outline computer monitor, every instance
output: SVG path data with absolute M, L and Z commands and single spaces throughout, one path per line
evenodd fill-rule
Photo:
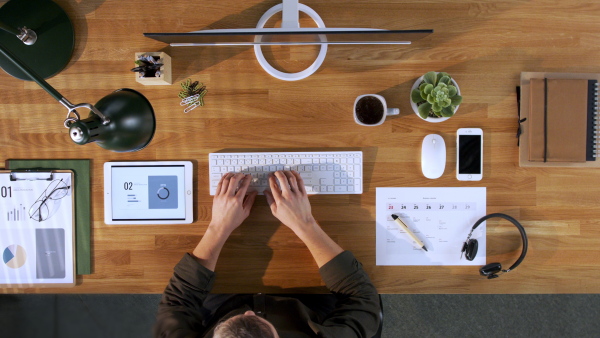
M 313 9 L 294 0 L 283 0 L 283 2 L 267 10 L 259 20 L 256 28 L 238 29 L 205 30 L 186 33 L 144 33 L 144 36 L 176 46 L 253 46 L 259 64 L 271 75 L 281 80 L 294 81 L 308 77 L 316 71 L 324 61 L 328 45 L 351 44 L 408 44 L 432 33 L 432 29 L 416 30 L 393 30 L 358 28 L 326 28 L 322 19 Z M 303 71 L 296 73 L 287 73 L 277 70 L 271 66 L 264 56 L 261 47 L 271 45 L 320 45 L 320 51 L 314 63 Z M 306 14 L 317 23 L 317 28 L 300 28 L 299 17 L 300 11 Z M 278 12 L 282 12 L 282 21 L 281 28 L 265 28 L 266 22 Z
M 416 30 L 394 30 L 351 28 L 303 28 L 295 30 L 289 30 L 278 28 L 251 28 L 249 29 L 224 29 L 206 30 L 183 33 L 144 33 L 144 36 L 175 46 L 243 46 L 266 45 L 315 45 L 326 44 L 330 45 L 351 44 L 409 44 L 434 32 L 432 29 Z

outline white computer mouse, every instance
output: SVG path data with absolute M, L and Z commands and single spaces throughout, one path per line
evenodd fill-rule
M 446 161 L 446 148 L 444 140 L 440 135 L 434 134 L 429 134 L 424 139 L 422 144 L 421 161 L 422 171 L 424 176 L 431 179 L 435 179 L 440 177 L 444 173 Z

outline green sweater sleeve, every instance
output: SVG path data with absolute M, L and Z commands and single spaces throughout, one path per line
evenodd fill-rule
M 214 285 L 215 273 L 201 265 L 192 255 L 187 252 L 174 269 L 174 273 L 162 296 L 158 309 L 156 324 L 154 328 L 154 337 L 195 337 L 198 333 L 205 331 L 202 326 L 203 314 L 200 310 L 208 294 Z
M 362 266 L 350 251 L 344 251 L 320 268 L 320 273 L 329 290 L 336 296 L 337 300 L 335 310 L 327 316 L 321 324 L 313 328 L 321 337 L 372 337 L 377 332 L 380 322 L 380 302 L 378 293 Z

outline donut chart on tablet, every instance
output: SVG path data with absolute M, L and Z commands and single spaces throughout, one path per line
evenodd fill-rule
M 3 260 L 4 264 L 13 269 L 17 269 L 24 265 L 27 257 L 25 249 L 19 245 L 13 244 L 5 248 L 3 252 Z

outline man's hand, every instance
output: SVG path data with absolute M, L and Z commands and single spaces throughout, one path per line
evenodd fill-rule
M 239 173 L 234 175 L 229 173 L 222 177 L 217 187 L 213 202 L 212 219 L 208 227 L 206 232 L 192 253 L 202 265 L 210 270 L 214 271 L 221 249 L 229 236 L 248 216 L 253 205 L 257 192 L 252 192 L 246 196 L 246 193 L 251 180 L 251 176 Z
M 313 226 L 316 222 L 312 214 L 310 204 L 303 180 L 299 173 L 295 171 L 278 171 L 269 177 L 269 184 L 270 188 L 264 191 L 268 203 L 274 216 L 287 226 L 297 234 L 308 227 Z
M 228 235 L 240 225 L 249 215 L 257 194 L 256 190 L 246 195 L 246 194 L 252 178 L 250 175 L 245 175 L 241 173 L 236 174 L 228 173 L 223 176 L 217 186 L 213 202 L 212 213 L 212 219 L 209 226 L 217 230 L 225 232 Z
M 273 215 L 287 226 L 305 243 L 319 267 L 325 264 L 344 250 L 330 238 L 321 228 L 317 223 L 312 214 L 311 208 L 305 188 L 303 180 L 298 172 L 294 171 L 277 171 L 269 179 L 270 190 L 265 190 L 265 194 Z

